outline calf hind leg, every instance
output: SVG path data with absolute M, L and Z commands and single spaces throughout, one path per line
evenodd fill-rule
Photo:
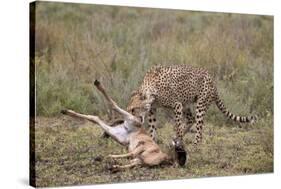
M 114 165 L 113 168 L 116 169 L 120 169 L 118 170 L 125 169 L 126 169 L 134 167 L 138 165 L 141 165 L 142 164 L 140 159 L 138 158 L 133 159 L 131 162 L 130 160 L 130 164 L 122 165 Z
M 99 125 L 107 134 L 111 136 L 114 140 L 123 145 L 126 145 L 127 143 L 126 139 L 124 136 L 124 135 L 127 131 L 123 128 L 121 127 L 111 127 L 104 122 L 97 116 L 81 114 L 76 112 L 72 110 L 62 110 L 61 113 L 74 117 L 85 119 L 89 121 L 93 122 Z M 121 135 L 118 133 L 122 132 L 124 134 L 122 135 L 121 133 Z

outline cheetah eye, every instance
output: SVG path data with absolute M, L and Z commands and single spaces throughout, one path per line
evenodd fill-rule
M 131 111 L 133 114 L 135 111 L 134 107 Z

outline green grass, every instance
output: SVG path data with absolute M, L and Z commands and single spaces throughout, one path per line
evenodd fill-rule
M 106 139 L 101 136 L 103 132 L 98 126 L 86 121 L 77 120 L 64 116 L 49 118 L 40 117 L 36 119 L 36 133 L 35 139 L 36 159 L 36 185 L 41 187 L 46 186 L 54 186 L 80 184 L 106 183 L 171 179 L 176 179 L 217 176 L 243 175 L 247 174 L 264 173 L 268 173 L 273 172 L 273 129 L 272 124 L 266 125 L 263 121 L 253 126 L 247 126 L 240 128 L 236 126 L 232 127 L 223 126 L 219 127 L 208 123 L 204 128 L 203 137 L 203 141 L 196 150 L 191 150 L 191 141 L 195 138 L 194 134 L 188 133 L 185 138 L 189 155 L 188 163 L 183 167 L 163 166 L 159 166 L 151 168 L 145 167 L 138 167 L 118 173 L 112 173 L 108 170 L 108 166 L 112 164 L 112 160 L 106 157 L 108 154 L 118 154 L 126 152 L 126 148 L 117 143 L 110 138 Z M 173 132 L 172 125 L 169 123 L 159 129 L 158 141 L 163 151 L 169 152 L 169 146 Z M 116 161 L 121 164 L 129 161 L 125 159 Z M 270 119 L 265 122 L 273 122 Z
M 136 180 L 190 178 L 206 176 L 220 176 L 273 172 L 273 17 L 267 16 L 214 13 L 203 12 L 132 8 L 95 5 L 36 2 L 36 47 L 34 63 L 36 67 L 36 111 L 37 119 L 35 131 L 36 139 L 36 179 L 39 186 L 83 184 L 132 181 Z M 109 162 L 105 157 L 111 153 L 122 153 L 126 150 L 109 139 L 100 138 L 101 130 L 87 122 L 77 121 L 63 117 L 59 113 L 61 109 L 69 108 L 81 113 L 105 115 L 107 107 L 101 96 L 93 86 L 93 81 L 99 78 L 115 101 L 125 108 L 129 100 L 131 92 L 139 86 L 147 70 L 155 64 L 171 65 L 176 64 L 187 64 L 207 69 L 214 78 L 220 95 L 228 109 L 234 113 L 243 115 L 258 114 L 260 120 L 257 124 L 240 128 L 236 124 L 226 120 L 220 112 L 212 105 L 206 116 L 206 125 L 203 136 L 204 140 L 197 151 L 191 152 L 188 164 L 185 168 L 161 167 L 135 169 L 116 174 L 110 174 L 106 167 Z M 171 124 L 163 117 L 173 117 L 168 113 L 159 112 L 160 125 L 167 125 L 160 129 L 159 142 L 163 150 L 167 150 L 171 137 L 174 133 Z M 188 133 L 185 143 L 189 144 L 194 136 Z M 94 159 L 98 156 L 103 157 L 101 162 Z

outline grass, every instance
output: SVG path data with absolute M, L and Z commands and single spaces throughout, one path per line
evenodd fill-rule
M 36 67 L 36 124 L 35 128 L 36 176 L 38 186 L 44 186 L 120 182 L 143 180 L 191 178 L 206 176 L 221 176 L 273 172 L 273 166 L 273 17 L 269 16 L 248 15 L 153 9 L 147 9 L 94 5 L 36 2 L 35 57 L 31 61 Z M 155 64 L 171 65 L 176 64 L 187 64 L 207 69 L 216 81 L 219 93 L 225 104 L 233 113 L 243 115 L 258 114 L 260 122 L 251 126 L 241 126 L 229 121 L 213 106 L 209 109 L 204 130 L 204 140 L 197 150 L 189 153 L 190 157 L 189 162 L 185 168 L 163 167 L 132 169 L 118 174 L 112 174 L 105 168 L 109 161 L 105 158 L 107 154 L 125 152 L 123 148 L 111 140 L 100 138 L 101 130 L 87 122 L 77 121 L 63 117 L 59 113 L 61 109 L 69 108 L 81 113 L 104 115 L 107 108 L 101 96 L 93 86 L 94 79 L 99 79 L 117 103 L 125 108 L 129 100 L 131 92 L 139 86 L 147 70 Z M 171 113 L 160 112 L 159 119 L 161 125 L 167 125 L 159 129 L 159 145 L 166 151 L 171 138 L 174 133 L 171 124 L 165 117 L 172 117 Z M 194 136 L 188 133 L 185 143 L 189 144 Z
M 125 148 L 114 141 L 110 138 L 106 139 L 101 136 L 103 132 L 98 126 L 86 121 L 77 120 L 66 116 L 61 116 L 52 118 L 38 117 L 36 121 L 36 144 L 36 185 L 41 187 L 48 186 L 59 186 L 64 185 L 123 182 L 171 179 L 180 179 L 215 176 L 245 175 L 259 173 L 268 173 L 273 172 L 273 146 L 272 125 L 266 125 L 262 122 L 254 126 L 249 126 L 241 128 L 237 127 L 219 127 L 211 124 L 207 124 L 204 129 L 203 136 L 203 141 L 196 150 L 190 151 L 191 142 L 194 138 L 194 134 L 187 134 L 185 141 L 189 150 L 189 157 L 188 162 L 185 167 L 159 166 L 151 168 L 143 167 L 138 167 L 118 173 L 111 173 L 107 168 L 113 162 L 105 156 L 112 154 L 118 154 L 126 152 Z M 168 123 L 159 130 L 158 142 L 163 150 L 168 152 L 170 140 L 173 133 L 172 124 Z M 129 160 L 118 160 L 118 163 L 123 164 Z
M 122 7 L 38 2 L 36 6 L 36 49 L 34 62 L 36 66 L 36 86 L 37 114 L 44 116 L 56 116 L 61 109 L 67 107 L 83 112 L 93 113 L 105 111 L 102 100 L 93 88 L 92 81 L 97 78 L 101 80 L 118 103 L 126 105 L 132 91 L 138 87 L 146 71 L 155 64 L 188 64 L 198 67 L 206 68 L 212 74 L 218 85 L 219 90 L 224 100 L 229 95 L 224 93 L 229 90 L 231 95 L 238 98 L 225 101 L 231 106 L 240 103 L 246 107 L 252 107 L 250 111 L 264 115 L 266 111 L 273 113 L 273 18 L 269 16 L 263 16 L 213 13 L 151 9 L 143 9 Z M 235 113 L 245 113 L 239 111 Z

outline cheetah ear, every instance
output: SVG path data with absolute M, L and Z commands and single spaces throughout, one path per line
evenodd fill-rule
M 139 94 L 139 90 L 134 90 L 133 92 L 132 90 L 131 97 L 132 97 L 138 94 Z

